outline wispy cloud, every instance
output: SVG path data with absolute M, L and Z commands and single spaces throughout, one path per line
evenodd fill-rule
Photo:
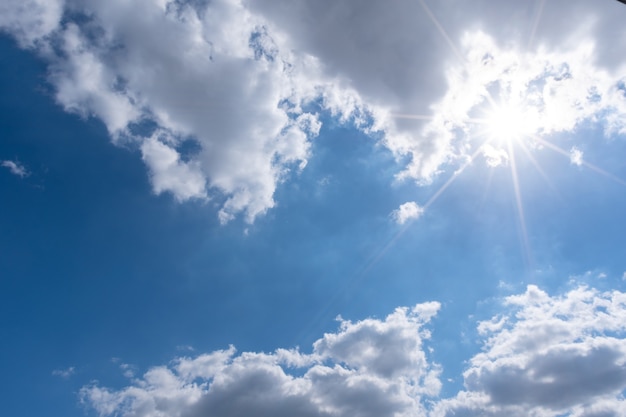
M 52 375 L 67 379 L 71 376 L 75 374 L 75 369 L 73 366 L 65 369 L 59 369 L 52 371 Z
M 0 166 L 7 168 L 13 174 L 22 178 L 29 176 L 30 174 L 26 167 L 18 162 L 9 160 L 5 160 L 0 162 Z

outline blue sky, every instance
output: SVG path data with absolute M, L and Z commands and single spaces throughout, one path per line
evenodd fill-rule
M 516 2 L 400 0 L 388 3 L 353 1 L 166 1 L 10 0 L 0 7 L 0 340 L 4 414 L 14 416 L 310 416 L 617 416 L 626 414 L 626 238 L 623 214 L 626 210 L 626 62 L 619 52 L 626 48 L 625 7 L 616 1 Z

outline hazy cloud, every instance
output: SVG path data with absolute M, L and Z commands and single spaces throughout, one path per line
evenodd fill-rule
M 52 371 L 52 375 L 60 377 L 66 379 L 73 375 L 75 372 L 75 368 L 73 367 L 69 367 L 65 369 L 60 369 L 54 370 Z
M 7 160 L 3 160 L 5 161 L 1 161 L 0 166 L 7 168 L 12 174 L 20 177 L 23 178 L 29 175 L 31 175 L 30 174 L 26 167 L 20 163 L 18 162 Z

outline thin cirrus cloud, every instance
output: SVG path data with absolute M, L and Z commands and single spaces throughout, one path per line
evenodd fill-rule
M 400 165 L 396 177 L 427 184 L 442 171 L 442 165 L 466 156 L 468 137 L 477 136 L 470 118 L 498 88 L 497 98 L 521 101 L 528 105 L 526 133 L 547 135 L 576 129 L 582 121 L 603 122 L 607 136 L 625 134 L 622 68 L 608 51 L 605 42 L 617 43 L 608 29 L 619 26 L 610 4 L 592 5 L 578 0 L 566 8 L 544 1 L 540 10 L 527 8 L 525 39 L 501 26 L 501 16 L 520 12 L 515 1 L 480 7 L 481 2 L 460 14 L 459 5 L 446 0 L 429 6 L 425 1 L 399 0 L 392 7 L 380 2 L 342 2 L 331 5 L 310 0 L 268 1 L 219 0 L 207 3 L 154 0 L 127 1 L 28 1 L 10 0 L 1 7 L 0 27 L 17 38 L 21 46 L 34 49 L 49 63 L 49 79 L 56 89 L 56 100 L 68 111 L 101 119 L 115 142 L 135 143 L 141 149 L 155 193 L 171 192 L 177 200 L 206 199 L 218 194 L 225 197 L 217 215 L 223 224 L 241 215 L 249 223 L 276 205 L 274 195 L 277 185 L 305 167 L 311 155 L 311 141 L 318 135 L 324 113 L 374 136 L 395 155 Z M 486 155 L 489 166 L 501 165 L 507 161 L 502 149 L 492 148 Z M 565 22 L 583 19 L 590 24 L 577 26 L 575 43 L 569 37 L 573 31 L 562 27 Z M 187 141 L 196 141 L 199 151 L 183 157 L 180 147 Z M 556 24 L 537 30 L 542 19 Z M 458 131 L 470 132 L 469 136 L 458 137 Z M 164 163 L 165 153 L 172 162 Z M 503 37 L 511 42 L 494 41 Z
M 1 166 L 9 170 L 12 174 L 21 178 L 29 176 L 30 174 L 29 170 L 22 164 L 18 162 L 9 160 L 5 160 L 0 162 L 0 166 Z
M 162 415 L 179 416 L 294 415 L 317 416 L 502 416 L 622 416 L 626 409 L 621 393 L 626 387 L 626 294 L 618 291 L 602 292 L 582 285 L 562 295 L 551 296 L 532 284 L 524 293 L 507 297 L 504 301 L 505 312 L 478 324 L 478 333 L 483 341 L 482 351 L 470 358 L 463 376 L 465 388 L 450 398 L 439 398 L 441 366 L 434 362 L 429 344 L 431 321 L 440 308 L 439 302 L 420 304 L 411 309 L 399 308 L 384 319 L 367 319 L 355 322 L 342 320 L 336 332 L 326 334 L 315 342 L 311 354 L 293 350 L 279 349 L 273 353 L 245 352 L 237 355 L 234 347 L 197 356 L 176 358 L 171 365 L 152 368 L 125 388 L 113 391 L 96 384 L 82 387 L 81 400 L 102 415 L 138 416 Z

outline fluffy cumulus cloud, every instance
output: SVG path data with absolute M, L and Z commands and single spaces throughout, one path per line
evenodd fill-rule
M 626 384 L 626 292 L 602 292 L 586 287 L 578 287 L 562 295 L 552 296 L 534 286 L 529 286 L 525 292 L 505 299 L 504 312 L 478 324 L 478 334 L 483 340 L 483 349 L 467 361 L 468 366 L 463 374 L 465 388 L 451 398 L 440 398 L 440 367 L 431 360 L 430 333 L 425 327 L 441 307 L 435 302 L 420 304 L 411 309 L 399 308 L 384 319 L 370 319 L 354 322 L 342 320 L 338 331 L 326 334 L 315 342 L 311 353 L 280 349 L 272 353 L 236 353 L 234 347 L 191 358 L 178 358 L 169 365 L 152 368 L 140 378 L 132 378 L 129 387 L 115 390 L 95 385 L 85 386 L 81 391 L 82 401 L 103 416 L 234 416 L 247 415 L 270 416 L 418 416 L 441 417 L 464 416 L 600 417 L 621 416 L 626 412 L 626 402 L 623 397 Z
M 572 147 L 570 150 L 570 160 L 571 164 L 579 166 L 583 164 L 583 159 L 584 153 L 580 149 L 576 147 Z
M 428 360 L 422 343 L 431 336 L 424 327 L 440 308 L 438 303 L 425 303 L 411 309 L 400 308 L 382 320 L 370 319 L 356 322 L 342 321 L 339 330 L 325 335 L 314 344 L 312 353 L 305 354 L 295 350 L 278 350 L 273 353 L 244 353 L 237 355 L 233 347 L 192 358 L 178 358 L 172 365 L 152 368 L 128 387 L 120 390 L 112 390 L 95 385 L 84 387 L 81 392 L 82 400 L 103 416 L 208 416 L 328 416 L 426 416 L 422 398 L 436 396 L 440 388 L 438 377 L 439 369 Z
M 424 213 L 424 208 L 420 206 L 415 202 L 411 201 L 412 202 L 407 202 L 399 206 L 399 208 L 393 211 L 391 214 L 392 219 L 398 224 L 403 224 L 408 221 L 417 219 Z
M 481 323 L 478 330 L 485 339 L 483 351 L 472 358 L 464 375 L 465 389 L 455 397 L 439 402 L 433 416 L 529 416 L 546 417 L 561 416 L 580 417 L 625 415 L 626 407 L 622 394 L 626 385 L 626 294 L 618 291 L 602 293 L 586 287 L 577 288 L 562 296 L 552 297 L 535 286 L 529 286 L 525 293 L 507 298 L 505 303 L 512 311 Z
M 56 89 L 56 99 L 66 110 L 102 120 L 114 139 L 138 146 L 149 169 L 155 193 L 170 192 L 178 199 L 221 197 L 220 220 L 225 223 L 240 215 L 249 222 L 273 207 L 276 186 L 304 167 L 311 156 L 311 141 L 319 132 L 322 112 L 375 137 L 398 158 L 398 178 L 427 183 L 448 163 L 466 158 L 473 139 L 482 131 L 475 123 L 493 103 L 507 102 L 523 109 L 524 124 L 514 123 L 524 134 L 542 136 L 576 129 L 582 122 L 602 122 L 607 135 L 625 134 L 624 61 L 613 52 L 626 46 L 626 37 L 613 36 L 622 26 L 620 3 L 576 0 L 567 3 L 538 1 L 533 7 L 513 1 L 492 2 L 481 0 L 460 4 L 456 1 L 396 0 L 389 2 L 294 0 L 224 0 L 206 1 L 152 0 L 124 1 L 66 0 L 7 0 L 0 5 L 0 29 L 13 35 L 21 45 L 37 51 L 50 65 L 50 80 Z M 509 154 L 495 146 L 483 152 L 491 166 L 504 164 Z M 183 152 L 192 141 L 196 152 Z M 502 15 L 512 21 L 502 26 Z

